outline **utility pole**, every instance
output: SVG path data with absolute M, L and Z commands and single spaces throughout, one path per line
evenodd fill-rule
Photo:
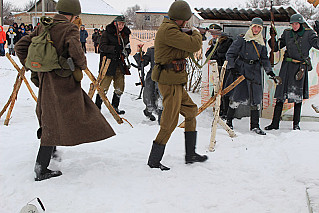
M 2 27 L 4 22 L 3 19 L 3 0 L 0 0 L 1 6 L 0 4 L 1 10 L 1 15 L 0 13 L 1 19 L 1 23 L 0 24 Z
M 45 16 L 45 0 L 42 0 L 42 16 Z

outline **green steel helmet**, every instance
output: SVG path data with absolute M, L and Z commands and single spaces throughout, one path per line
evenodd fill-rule
M 305 22 L 301 14 L 293 14 L 290 18 L 290 24 L 297 22 L 301 24 Z
M 62 13 L 62 14 L 73 15 L 77 16 L 81 14 L 81 8 L 80 1 L 78 0 L 59 0 L 56 6 L 56 10 Z
M 180 0 L 176 1 L 174 1 L 171 5 L 169 9 L 168 14 L 169 18 L 175 20 L 180 20 L 187 21 L 191 18 L 192 14 L 191 9 L 189 5 L 186 1 Z
M 118 16 L 112 21 L 117 22 L 125 22 L 125 16 L 123 15 L 119 15 L 121 16 Z
M 251 24 L 252 25 L 256 24 L 257 25 L 263 26 L 263 20 L 261 18 L 257 17 L 256 17 L 252 19 Z
M 219 25 L 215 24 L 211 24 L 209 27 L 209 29 L 218 30 L 222 30 L 222 29 Z

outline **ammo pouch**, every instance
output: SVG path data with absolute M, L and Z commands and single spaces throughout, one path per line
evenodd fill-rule
M 185 70 L 186 70 L 186 66 L 187 60 L 185 59 L 181 59 L 179 60 L 175 60 L 171 62 L 173 63 L 168 64 L 160 65 L 161 69 L 174 69 L 175 72 L 179 72 Z
M 56 69 L 54 70 L 57 75 L 61 77 L 69 77 L 72 73 L 72 71 L 71 71 L 69 66 L 67 62 L 67 59 L 61 55 L 62 56 L 59 56 L 58 62 L 61 67 L 61 69 Z
M 185 59 L 182 59 L 178 60 L 172 61 L 173 67 L 176 72 L 180 72 L 181 71 L 186 70 L 186 66 L 187 60 Z

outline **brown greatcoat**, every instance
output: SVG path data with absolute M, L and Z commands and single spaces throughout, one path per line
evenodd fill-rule
M 82 89 L 80 82 L 75 81 L 73 75 L 65 75 L 68 77 L 61 77 L 63 72 L 68 73 L 64 70 L 57 70 L 48 72 L 38 72 L 39 84 L 39 91 L 36 112 L 42 132 L 41 137 L 41 146 L 72 146 L 84 143 L 92 142 L 105 139 L 115 135 L 114 131 L 96 106 Z M 85 55 L 84 55 L 79 38 L 79 32 L 76 26 L 68 21 L 63 15 L 58 14 L 54 16 L 54 21 L 66 21 L 53 26 L 50 30 L 51 38 L 59 56 L 61 55 L 64 49 L 68 47 L 68 51 L 76 66 L 83 70 L 87 67 Z M 15 50 L 22 64 L 24 64 L 32 37 L 37 36 L 43 30 L 41 25 L 31 34 L 23 37 L 15 46 Z

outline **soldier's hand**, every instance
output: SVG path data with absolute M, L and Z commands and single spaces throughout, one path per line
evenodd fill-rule
M 83 76 L 82 70 L 78 67 L 75 67 L 75 69 L 73 73 L 72 71 L 73 76 L 75 80 L 75 81 L 80 82 L 82 80 Z
M 275 77 L 270 77 L 275 83 L 277 85 L 281 85 L 282 84 L 282 80 L 281 77 L 277 76 L 273 76 Z
M 319 21 L 317 20 L 316 19 L 314 29 L 317 33 L 319 36 Z

